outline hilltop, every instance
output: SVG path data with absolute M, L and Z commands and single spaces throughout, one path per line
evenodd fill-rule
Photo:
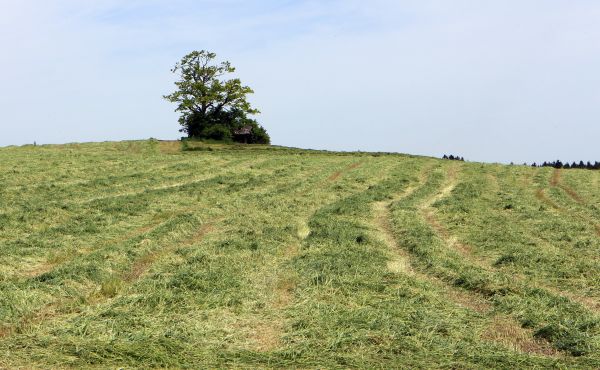
M 387 368 L 442 367 L 447 368 L 600 367 L 600 172 L 461 162 L 398 154 L 325 152 L 258 145 L 187 144 L 183 151 L 179 142 L 140 141 L 0 148 L 0 367 L 212 367 Z

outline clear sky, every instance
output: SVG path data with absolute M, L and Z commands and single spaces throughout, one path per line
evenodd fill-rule
M 526 162 L 549 160 L 600 160 L 600 3 L 596 0 L 382 0 L 260 1 L 238 0 L 18 0 L 0 0 L 0 146 L 37 142 L 47 143 L 181 137 L 174 106 L 160 97 L 172 91 L 175 78 L 168 69 L 188 51 L 206 49 L 233 63 L 241 80 L 256 91 L 251 100 L 262 112 L 258 119 L 267 129 L 276 145 L 337 150 L 391 151 L 438 156 L 451 152 L 472 160 L 499 162 Z

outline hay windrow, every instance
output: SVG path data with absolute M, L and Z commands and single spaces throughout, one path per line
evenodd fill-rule
M 0 148 L 0 250 L 0 367 L 7 368 L 451 368 L 600 368 L 600 348 L 598 308 L 600 228 L 598 172 L 577 170 L 556 174 L 544 168 L 458 163 L 392 153 L 340 153 L 273 147 L 198 143 L 199 151 L 181 151 L 177 142 L 135 141 L 127 142 Z

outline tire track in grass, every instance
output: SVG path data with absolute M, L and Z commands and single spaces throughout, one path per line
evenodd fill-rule
M 424 184 L 427 172 L 431 170 L 431 166 L 424 169 L 420 174 L 416 184 L 412 184 L 398 194 L 393 195 L 391 199 L 379 201 L 372 204 L 372 208 L 374 216 L 374 226 L 381 238 L 380 239 L 387 245 L 389 250 L 393 253 L 393 258 L 388 261 L 388 270 L 395 273 L 402 273 L 410 275 L 418 274 L 413 268 L 410 262 L 410 255 L 404 249 L 400 248 L 396 241 L 393 231 L 393 227 L 390 221 L 391 217 L 390 207 L 395 203 L 410 196 L 419 188 Z
M 269 352 L 274 350 L 281 346 L 282 341 L 285 331 L 286 318 L 282 316 L 287 308 L 292 305 L 294 298 L 294 292 L 297 284 L 297 280 L 294 272 L 289 266 L 290 262 L 298 256 L 302 244 L 311 232 L 308 222 L 318 210 L 324 206 L 322 204 L 306 212 L 307 216 L 302 218 L 297 225 L 296 235 L 297 239 L 285 248 L 281 260 L 275 268 L 280 270 L 276 277 L 272 288 L 274 292 L 273 298 L 271 302 L 271 306 L 273 310 L 272 321 L 257 320 L 249 325 L 253 330 L 249 337 L 249 349 L 261 352 Z M 334 182 L 344 173 L 357 168 L 364 164 L 364 160 L 346 166 L 344 170 L 335 172 L 327 178 L 327 182 L 320 185 L 321 188 L 330 186 L 330 184 Z M 293 195 L 302 192 L 304 188 L 311 185 L 307 184 L 293 191 Z M 318 178 L 316 175 L 309 178 L 314 179 Z
M 114 279 L 106 281 L 100 287 L 99 291 L 88 291 L 84 303 L 87 308 L 93 305 L 98 305 L 116 296 L 118 292 L 129 286 L 131 286 L 145 274 L 158 259 L 179 248 L 189 247 L 201 241 L 205 235 L 213 230 L 214 221 L 202 225 L 196 233 L 180 242 L 173 242 L 158 250 L 151 251 L 135 260 L 129 268 Z M 69 297 L 54 301 L 47 304 L 34 312 L 23 316 L 19 322 L 13 325 L 0 327 L 0 339 L 5 338 L 17 333 L 22 333 L 36 325 L 46 321 L 51 320 L 57 317 L 79 312 L 81 311 L 80 302 L 81 298 L 77 297 L 73 298 Z
M 505 347 L 520 352 L 548 356 L 557 356 L 561 353 L 553 348 L 548 342 L 534 338 L 532 330 L 522 328 L 513 318 L 494 315 L 493 305 L 480 295 L 454 287 L 436 276 L 421 273 L 412 267 L 410 255 L 397 244 L 390 221 L 391 216 L 389 208 L 393 203 L 400 201 L 415 192 L 419 185 L 409 187 L 404 192 L 388 202 L 378 202 L 374 204 L 376 223 L 378 230 L 383 234 L 387 245 L 393 251 L 397 258 L 389 262 L 388 267 L 392 272 L 408 274 L 431 284 L 443 292 L 444 296 L 458 306 L 469 309 L 484 315 L 491 315 L 492 320 L 488 326 L 481 334 L 481 339 L 499 344 Z M 420 205 L 430 205 L 448 195 L 454 187 L 454 182 L 452 181 L 438 193 Z M 446 241 L 454 249 L 456 240 Z M 436 225 L 431 227 L 439 230 L 442 226 L 436 221 Z M 456 177 L 453 169 L 450 177 Z M 420 180 L 421 186 L 425 180 Z
M 587 206 L 587 203 L 584 198 L 580 195 L 572 188 L 566 185 L 562 181 L 562 169 L 555 169 L 550 180 L 550 186 L 561 189 L 574 201 L 578 204 L 583 206 Z M 560 208 L 565 212 L 574 217 L 593 225 L 596 235 L 600 237 L 600 224 L 595 221 L 575 213 L 564 208 Z
M 297 258 L 300 246 L 304 244 L 308 247 L 311 243 L 303 242 L 311 233 L 311 226 L 327 228 L 324 224 L 328 224 L 330 220 L 328 219 L 321 221 L 322 214 L 328 214 L 332 211 L 337 214 L 333 209 L 338 208 L 340 214 L 345 212 L 340 210 L 348 199 L 358 199 L 357 196 L 369 191 L 374 186 L 378 185 L 381 181 L 376 181 L 358 191 L 358 195 L 354 192 L 341 193 L 334 191 L 339 188 L 335 186 L 325 190 L 331 194 L 326 198 L 331 198 L 334 193 L 333 202 L 328 203 L 323 201 L 325 199 L 315 199 L 312 203 L 317 205 L 306 219 L 302 220 L 297 229 L 297 234 L 298 240 L 286 248 L 284 254 L 284 258 L 291 262 Z M 277 288 L 279 292 L 278 296 L 275 300 L 275 308 L 278 310 L 286 310 L 292 303 L 294 296 L 294 288 L 296 284 L 294 281 L 291 290 L 284 277 Z M 283 334 L 297 335 L 299 329 L 286 325 L 281 325 L 281 323 L 274 322 L 265 328 L 264 325 L 259 325 L 258 329 L 263 331 L 264 335 L 272 335 L 279 332 L 278 336 L 283 339 Z M 277 341 L 270 342 L 277 344 L 265 347 L 264 342 L 255 341 L 259 343 L 258 350 L 263 351 L 276 349 L 279 345 Z M 288 263 L 288 269 L 296 275 L 300 272 L 292 265 Z M 393 162 L 386 162 L 386 168 L 395 167 Z M 287 314 L 284 324 L 295 317 Z M 300 273 L 299 278 L 306 278 L 305 274 Z M 365 206 L 369 205 L 371 201 L 361 203 Z M 307 300 L 305 297 L 299 304 L 304 304 Z M 324 235 L 319 235 L 315 238 L 322 238 Z M 316 222 L 315 226 L 311 222 Z M 300 259 L 306 256 L 300 256 Z M 252 349 L 256 350 L 256 346 Z
M 558 187 L 565 191 L 566 194 L 577 203 L 583 205 L 587 204 L 582 196 L 577 193 L 574 189 L 566 185 L 561 181 L 562 175 L 562 171 L 559 169 L 555 169 L 551 181 L 551 186 Z
M 119 182 L 119 180 L 140 176 L 154 174 L 158 173 L 164 170 L 169 170 L 178 167 L 182 165 L 191 163 L 190 158 L 186 158 L 177 161 L 167 162 L 160 166 L 150 169 L 146 169 L 139 171 L 126 173 L 118 175 L 115 175 L 113 171 L 105 168 L 105 172 L 96 173 L 90 174 L 94 177 L 68 181 L 55 181 L 51 178 L 40 184 L 39 183 L 31 190 L 36 191 L 42 189 L 50 184 L 66 187 L 71 186 L 87 185 L 102 179 L 109 179 L 120 187 L 130 185 L 133 183 L 137 183 L 137 181 L 123 182 Z M 7 187 L 7 190 L 17 190 L 23 186 L 21 185 L 14 185 Z M 69 190 L 64 188 L 65 192 Z M 107 174 L 111 174 L 108 177 Z
M 393 258 L 389 260 L 387 266 L 389 271 L 396 273 L 402 273 L 410 275 L 415 275 L 415 272 L 410 263 L 410 256 L 402 249 L 398 246 L 393 236 L 392 228 L 389 221 L 389 208 L 392 203 L 401 199 L 406 196 L 410 195 L 414 191 L 416 187 L 412 188 L 408 188 L 404 194 L 389 201 L 374 202 L 373 209 L 375 216 L 374 224 L 383 241 L 393 253 Z
M 311 216 L 314 210 L 322 207 L 322 202 L 308 202 L 307 206 L 298 212 L 290 215 L 295 224 L 295 234 L 289 242 L 277 249 L 273 255 L 263 261 L 264 263 L 253 272 L 257 282 L 255 287 L 264 307 L 258 312 L 247 312 L 237 315 L 235 319 L 229 318 L 232 323 L 231 330 L 235 331 L 237 339 L 232 341 L 245 350 L 262 353 L 271 352 L 281 346 L 288 322 L 287 309 L 293 303 L 295 290 L 297 283 L 297 276 L 290 267 L 290 263 L 298 255 L 302 242 L 310 233 L 307 221 Z M 241 199 L 252 204 L 259 198 L 271 200 L 269 203 L 281 204 L 285 208 L 286 203 L 295 204 L 297 196 L 304 197 L 321 197 L 324 201 L 328 198 L 337 196 L 331 191 L 334 183 L 326 181 L 333 168 L 339 166 L 339 161 L 325 163 L 317 167 L 309 166 L 286 176 L 283 183 L 275 181 L 262 188 L 261 192 L 256 194 L 246 194 Z M 319 194 L 308 194 L 315 191 Z
M 431 170 L 430 166 L 422 171 L 417 184 L 414 184 L 408 187 L 402 192 L 393 196 L 391 200 L 375 202 L 372 206 L 374 217 L 373 225 L 382 240 L 391 252 L 393 257 L 388 262 L 387 267 L 389 271 L 399 274 L 405 274 L 430 283 L 442 291 L 446 297 L 456 304 L 461 307 L 467 308 L 482 314 L 489 313 L 492 309 L 492 305 L 486 300 L 480 297 L 455 288 L 445 283 L 440 279 L 434 276 L 421 273 L 413 267 L 410 254 L 398 245 L 393 230 L 390 207 L 395 203 L 400 201 L 412 195 L 418 189 L 423 186 L 427 172 Z
M 131 284 L 140 279 L 140 277 L 146 273 L 151 268 L 154 263 L 162 257 L 171 253 L 177 249 L 189 247 L 201 241 L 204 237 L 204 236 L 213 231 L 214 227 L 214 222 L 208 222 L 210 223 L 203 224 L 197 232 L 190 238 L 179 244 L 171 244 L 159 250 L 152 251 L 138 258 L 132 265 L 128 271 L 121 275 L 121 279 L 127 284 Z
M 142 235 L 155 229 L 164 223 L 164 215 L 159 222 L 152 222 L 132 232 L 127 234 L 123 237 L 119 237 L 104 241 L 95 247 L 83 252 L 75 253 L 67 251 L 17 275 L 28 278 L 35 278 L 51 271 L 58 266 L 67 263 L 75 258 L 87 255 L 105 247 L 113 243 L 124 241 Z M 201 181 L 188 182 L 175 185 L 171 185 L 164 187 L 157 187 L 148 191 L 151 192 L 170 191 L 174 189 L 181 189 L 199 183 L 205 182 L 209 183 L 223 175 L 213 175 Z M 174 216 L 180 215 L 186 212 L 192 211 L 196 209 L 195 207 L 188 207 L 184 209 L 177 211 Z M 136 192 L 134 193 L 121 196 L 137 197 L 145 195 L 147 192 Z M 266 159 L 257 163 L 261 164 L 267 161 Z M 247 163 L 250 161 L 242 161 L 240 163 Z M 224 174 L 232 174 L 228 172 Z M 233 179 L 235 176 L 231 176 Z M 112 196 L 107 198 L 113 198 Z
M 157 220 L 135 229 L 121 236 L 102 241 L 91 248 L 85 248 L 81 251 L 73 252 L 66 251 L 18 275 L 30 279 L 34 279 L 38 278 L 42 275 L 50 272 L 62 265 L 66 264 L 79 257 L 83 257 L 107 247 L 113 244 L 117 244 L 129 240 L 137 238 L 145 234 L 150 233 L 161 226 L 166 224 L 170 218 L 176 217 L 195 210 L 197 208 L 191 207 L 173 212 L 166 213 L 159 216 Z
M 135 191 L 115 193 L 115 189 L 139 184 L 139 179 L 135 179 L 130 181 L 118 182 L 122 179 L 127 179 L 132 176 L 145 174 L 151 172 L 134 172 L 119 176 L 110 176 L 106 178 L 115 183 L 109 188 L 110 192 L 106 192 L 104 195 L 85 199 L 78 198 L 77 196 L 86 195 L 86 192 L 78 193 L 73 198 L 73 194 L 66 198 L 61 198 L 52 197 L 54 203 L 64 206 L 68 206 L 72 211 L 74 207 L 88 206 L 93 202 L 113 199 L 117 199 L 120 197 L 143 195 L 158 191 L 171 189 L 172 188 L 189 186 L 202 181 L 206 176 L 200 177 L 196 176 L 188 179 L 184 182 L 180 181 L 173 184 L 142 188 L 139 188 Z M 52 230 L 68 224 L 78 214 L 73 212 L 64 217 L 59 223 L 54 219 L 55 224 L 45 226 L 44 222 L 35 224 L 43 229 L 34 233 L 39 236 L 39 233 Z M 187 159 L 185 161 L 177 162 L 176 164 L 155 168 L 154 173 L 161 170 L 166 170 L 187 164 L 191 165 L 194 163 Z M 244 165 L 249 161 L 241 161 L 231 164 L 235 168 Z M 89 183 L 93 183 L 103 179 L 102 177 L 96 177 L 85 182 Z M 180 177 L 170 173 L 169 179 Z M 35 193 L 37 188 L 49 185 L 45 184 L 37 187 L 31 190 Z M 75 212 L 85 212 L 88 210 L 77 210 Z M 68 190 L 64 188 L 63 193 Z M 175 174 L 180 174 L 176 170 Z
M 538 338 L 533 337 L 533 330 L 529 329 L 525 329 L 520 326 L 512 318 L 510 325 L 505 330 L 501 330 L 497 327 L 499 322 L 507 322 L 505 318 L 498 322 L 494 322 L 490 330 L 498 333 L 505 332 L 505 337 L 514 337 L 519 343 L 513 344 L 520 346 L 523 350 L 530 351 L 533 347 L 538 349 L 534 352 L 544 355 L 553 356 L 562 355 L 562 352 L 557 351 L 548 341 Z M 551 296 L 560 297 L 579 304 L 591 313 L 598 312 L 598 303 L 592 299 L 551 287 L 544 283 L 536 280 L 532 281 L 520 273 L 511 276 L 519 287 L 526 287 L 532 284 L 538 289 L 542 290 Z M 465 258 L 474 265 L 482 269 L 485 273 L 496 274 L 503 274 L 498 269 L 490 265 L 485 260 L 476 258 L 469 253 L 472 249 L 470 246 L 460 243 L 461 247 L 458 249 Z M 451 248 L 456 246 L 457 241 L 436 218 L 433 223 L 424 216 L 424 218 L 442 241 Z M 447 190 L 452 185 L 448 185 L 434 197 L 434 201 L 429 200 L 424 203 L 431 205 L 445 196 L 447 196 L 452 192 Z M 455 176 L 450 169 L 447 177 L 451 179 Z M 529 345 L 525 341 L 525 333 L 529 333 Z M 483 336 L 490 336 L 487 332 Z M 549 203 L 553 203 L 552 201 L 548 199 Z M 500 341 L 505 342 L 506 338 Z M 440 194 L 445 194 L 441 198 Z
M 283 335 L 283 322 L 280 320 L 273 320 L 269 322 L 262 322 L 258 319 L 255 325 L 249 325 L 254 327 L 253 332 L 249 339 L 252 344 L 251 348 L 260 352 L 267 352 L 276 348 L 280 343 L 281 336 Z M 280 271 L 273 284 L 274 297 L 271 303 L 274 308 L 278 311 L 283 311 L 290 305 L 293 299 L 293 292 L 296 286 L 295 280 L 285 275 L 283 272 L 290 272 L 289 269 L 284 267 L 284 271 Z M 282 261 L 272 269 L 279 269 L 293 260 L 298 254 L 302 243 L 310 234 L 310 228 L 308 225 L 308 219 L 316 210 L 314 209 L 308 212 L 309 216 L 298 223 L 296 234 L 298 240 L 294 241 L 283 250 Z M 302 184 L 298 181 L 293 181 L 293 185 L 290 189 L 294 189 L 290 194 L 297 194 L 302 193 L 307 186 L 307 183 Z M 317 179 L 321 177 L 320 169 L 313 169 L 307 178 L 312 179 Z M 271 184 L 262 195 L 270 195 L 270 189 L 282 189 L 276 184 Z M 353 169 L 359 167 L 361 162 L 350 165 L 348 168 Z
M 423 274 L 413 267 L 411 260 L 411 256 L 402 248 L 396 242 L 389 220 L 389 207 L 391 203 L 385 202 L 376 202 L 373 207 L 375 214 L 375 222 L 376 228 L 381 237 L 393 255 L 387 265 L 388 270 L 397 274 L 405 274 L 429 283 L 444 292 L 443 295 L 457 305 L 464 308 L 470 309 L 481 314 L 487 314 L 492 310 L 492 306 L 488 301 L 481 297 L 455 288 L 432 275 Z
M 46 317 L 51 317 L 71 313 L 69 308 L 72 304 L 77 307 L 77 303 L 78 299 L 72 298 L 66 298 L 53 301 L 30 313 L 27 313 L 16 325 L 0 328 L 0 338 L 10 335 L 16 332 L 20 332 L 26 328 L 32 326 L 31 323 L 39 323 Z M 146 271 L 149 266 L 161 256 L 160 254 L 150 254 L 140 258 L 133 262 L 130 270 L 125 272 L 111 280 L 103 282 L 100 288 L 102 295 L 114 296 L 124 280 L 134 281 Z M 198 207 L 186 207 L 183 211 L 179 211 L 175 216 L 184 214 L 186 210 L 194 210 Z M 166 223 L 162 223 L 150 230 L 155 230 Z M 88 291 L 79 296 L 88 295 L 94 292 Z M 59 308 L 68 312 L 62 313 L 58 313 Z M 103 249 L 101 248 L 92 251 L 88 254 Z M 238 189 L 240 191 L 249 189 Z M 137 237 L 144 235 L 140 233 Z
M 561 207 L 547 196 L 545 192 L 545 189 L 541 188 L 539 188 L 535 191 L 535 195 L 537 199 L 554 209 L 560 212 L 564 212 L 564 209 Z
M 521 284 L 532 284 L 539 288 L 547 291 L 555 295 L 578 303 L 592 312 L 598 312 L 600 307 L 600 303 L 593 299 L 569 292 L 549 285 L 537 279 L 532 279 L 520 273 L 513 273 L 513 277 Z M 435 220 L 432 220 L 432 227 L 450 244 L 454 243 L 456 238 L 452 237 L 445 227 Z M 476 260 L 472 259 L 480 267 L 490 272 L 501 272 L 498 268 L 492 266 L 486 261 L 482 259 Z M 542 194 L 541 196 L 547 204 L 552 204 L 553 208 L 560 209 L 562 208 L 551 200 L 543 193 L 543 189 L 537 189 Z M 473 250 L 469 245 L 459 243 L 461 246 L 460 250 L 464 253 L 465 257 L 470 258 L 468 251 Z M 549 182 L 555 186 L 559 185 L 560 176 L 554 175 Z M 553 248 L 547 242 L 540 238 L 536 238 L 537 243 L 544 245 L 549 249 Z M 494 187 L 497 188 L 496 179 L 488 179 L 493 182 Z
M 556 296 L 564 298 L 577 303 L 584 307 L 591 312 L 600 313 L 600 302 L 596 299 L 578 294 L 558 288 L 559 287 L 552 286 L 538 279 L 532 278 L 520 273 L 513 273 L 513 277 L 522 284 L 529 284 L 546 291 Z M 542 239 L 536 238 L 537 242 L 546 248 L 550 249 L 552 246 Z M 498 271 L 500 270 L 496 269 L 494 270 Z
M 543 203 L 549 206 L 553 209 L 559 212 L 565 212 L 565 209 L 548 197 L 546 193 L 546 189 L 545 187 L 541 187 L 535 190 L 535 197 Z M 554 187 L 556 185 L 554 185 L 557 180 L 556 175 L 555 177 L 554 173 L 549 181 L 550 186 Z
M 546 188 L 539 188 L 534 192 L 537 199 L 546 204 L 558 212 L 569 216 L 572 218 L 580 220 L 587 224 L 592 226 L 597 237 L 600 237 L 600 224 L 597 223 L 560 205 L 546 195 Z M 549 181 L 549 185 L 552 187 L 561 189 L 578 204 L 585 205 L 585 203 L 581 197 L 571 189 L 563 187 L 560 182 L 560 169 L 555 169 Z
M 133 191 L 94 197 L 82 200 L 75 204 L 88 204 L 100 200 L 104 200 L 132 196 L 136 196 L 150 193 L 159 192 L 164 190 L 179 189 L 195 185 L 227 175 L 236 174 L 236 169 L 251 167 L 247 164 L 252 163 L 254 166 L 262 164 L 268 160 L 263 158 L 262 160 L 255 162 L 248 160 L 240 161 L 229 167 L 228 171 L 219 172 L 216 176 L 213 172 L 184 181 L 147 188 L 137 190 Z
M 110 195 L 105 197 L 101 197 L 97 198 L 92 201 L 78 201 L 80 205 L 96 202 L 105 202 L 112 199 L 113 201 L 122 197 L 138 198 L 146 196 L 160 199 L 165 196 L 162 192 L 174 193 L 178 190 L 181 190 L 201 184 L 205 182 L 208 184 L 212 181 L 224 176 L 227 178 L 233 178 L 239 175 L 232 171 L 227 171 L 221 174 L 206 176 L 201 180 L 197 179 L 193 181 L 161 186 L 141 191 L 137 191 L 125 194 Z M 45 230 L 27 235 L 25 239 L 26 240 L 52 233 L 57 231 L 69 224 L 72 220 L 81 214 L 90 214 L 90 209 L 79 209 L 75 211 L 61 222 Z M 247 163 L 250 161 L 240 161 L 233 167 L 236 168 Z M 94 207 L 98 207 L 102 205 L 95 204 Z M 6 242 L 14 242 L 14 240 L 9 240 Z M 35 275 L 35 271 L 30 273 Z M 39 271 L 44 269 L 42 266 Z M 30 270 L 35 270 L 34 268 Z
M 298 276 L 290 265 L 293 260 L 298 257 L 301 246 L 310 234 L 309 220 L 321 209 L 339 201 L 339 197 L 335 196 L 332 203 L 323 204 L 319 202 L 317 206 L 306 211 L 304 216 L 299 220 L 296 229 L 296 239 L 283 250 L 280 262 L 273 265 L 273 270 L 277 270 L 276 275 L 269 287 L 274 293 L 269 305 L 272 312 L 269 316 L 271 320 L 267 321 L 262 317 L 244 326 L 252 328 L 252 332 L 249 336 L 249 344 L 248 349 L 260 352 L 270 352 L 281 346 L 286 330 L 287 319 L 286 310 L 294 303 L 294 294 L 297 284 Z M 347 165 L 343 171 L 336 171 L 323 183 L 320 179 L 316 184 L 310 183 L 305 184 L 300 188 L 294 190 L 293 194 L 297 194 L 314 185 L 320 188 L 325 188 L 326 192 L 335 192 L 333 187 L 334 181 L 346 172 L 360 167 L 366 160 Z M 310 176 L 311 179 L 318 179 L 322 176 Z
M 287 308 L 291 306 L 297 283 L 295 276 L 287 266 L 293 259 L 297 257 L 302 243 L 310 234 L 310 230 L 305 219 L 298 223 L 297 238 L 299 239 L 293 242 L 283 251 L 276 276 L 272 288 L 274 293 L 270 303 L 270 306 L 273 312 L 270 316 L 270 320 L 258 319 L 249 324 L 252 329 L 248 338 L 249 342 L 249 349 L 259 352 L 269 352 L 274 350 L 281 346 L 283 337 L 285 333 L 286 318 L 284 317 L 284 313 Z
M 494 312 L 492 304 L 479 292 L 467 290 L 463 292 L 458 290 L 450 284 L 432 274 L 429 278 L 453 292 L 459 292 L 460 296 L 448 295 L 454 302 L 482 313 L 490 314 L 492 320 L 486 329 L 481 333 L 480 338 L 525 353 L 553 357 L 561 354 L 550 343 L 543 339 L 535 338 L 533 330 L 524 328 L 513 318 L 506 316 L 501 318 Z M 438 192 L 422 201 L 417 207 L 417 211 L 436 236 L 448 250 L 456 251 L 470 263 L 480 269 L 485 273 L 497 273 L 485 261 L 473 256 L 471 247 L 459 242 L 438 220 L 432 206 L 438 201 L 450 195 L 457 184 L 458 169 L 456 164 L 446 169 L 446 182 Z
M 553 294 L 571 300 L 580 304 L 593 312 L 600 312 L 600 302 L 589 297 L 583 296 L 551 286 L 537 279 L 532 279 L 522 274 L 515 274 L 514 277 L 522 283 L 526 282 L 532 284 L 541 289 L 547 290 Z M 500 189 L 497 179 L 495 175 L 488 174 L 487 177 L 495 192 Z M 552 249 L 552 246 L 542 239 L 537 237 L 535 239 L 537 243 L 543 245 L 548 249 Z M 560 176 L 553 175 L 551 182 L 552 184 L 556 185 L 560 183 Z M 530 176 L 527 176 L 527 180 L 522 181 L 522 185 L 527 188 L 531 185 L 530 178 Z M 447 235 L 447 230 L 441 225 L 443 233 Z M 494 271 L 500 271 L 496 267 L 488 266 L 493 268 Z M 466 250 L 472 249 L 467 246 Z M 485 261 L 481 260 L 482 264 Z
M 165 254 L 172 250 L 166 247 L 166 250 L 158 251 L 150 253 L 139 258 L 133 262 L 129 271 L 125 271 L 114 279 L 106 282 L 101 286 L 100 291 L 109 295 L 114 295 L 119 287 L 120 289 L 121 282 L 132 282 L 136 280 L 148 270 L 154 262 L 160 259 Z M 197 209 L 197 207 L 188 207 L 175 213 L 175 216 Z M 161 226 L 163 224 L 151 227 L 149 226 L 142 227 L 141 231 L 145 231 L 147 232 Z M 70 302 L 66 301 L 63 303 L 49 304 L 48 307 L 50 308 L 55 306 L 60 307 Z M 247 193 L 249 189 L 245 188 L 239 191 L 245 190 L 246 196 L 250 196 L 251 193 Z M 262 191 L 263 187 L 262 186 L 253 191 L 254 194 L 258 190 Z M 95 303 L 104 299 L 101 297 L 94 300 Z M 200 234 L 204 234 L 209 230 L 201 230 Z M 136 237 L 143 235 L 143 233 L 135 236 Z
M 138 237 L 155 229 L 165 222 L 162 218 L 158 221 L 155 221 L 147 224 L 127 233 L 124 235 L 101 242 L 98 247 L 86 252 L 74 252 L 75 254 L 67 252 L 64 252 L 44 262 L 25 271 L 20 275 L 25 278 L 34 279 L 42 275 L 51 271 L 58 266 L 65 262 L 77 257 L 93 252 L 93 251 L 108 245 L 121 242 Z
M 429 198 L 418 206 L 421 216 L 434 231 L 440 239 L 444 241 L 449 248 L 458 252 L 469 260 L 485 270 L 489 270 L 489 265 L 482 259 L 478 258 L 473 255 L 473 248 L 466 244 L 460 242 L 456 237 L 452 236 L 448 230 L 439 220 L 433 205 L 437 202 L 449 196 L 452 192 L 458 183 L 458 165 L 453 165 L 447 169 L 446 178 L 446 183 L 442 189 L 433 196 Z
M 340 176 L 344 174 L 344 173 L 359 167 L 363 164 L 364 161 L 360 161 L 349 165 L 343 169 L 335 172 L 331 175 L 328 177 L 328 181 L 336 181 Z
M 578 303 L 587 309 L 592 312 L 599 312 L 600 308 L 600 302 L 593 298 L 588 296 L 575 293 L 548 284 L 547 280 L 531 277 L 520 273 L 512 272 L 515 278 L 524 283 L 531 284 L 536 287 L 549 292 L 555 295 Z M 543 188 L 536 189 L 536 198 L 549 205 L 562 213 L 569 212 L 548 198 Z M 521 188 L 530 190 L 533 185 L 532 178 L 532 172 L 519 173 L 519 184 Z M 547 250 L 555 250 L 558 248 L 547 241 L 547 240 L 536 235 L 529 236 L 537 245 L 541 246 Z M 561 175 L 562 171 L 556 169 L 549 180 L 549 184 L 554 187 L 560 187 L 561 183 Z M 491 179 L 495 191 L 500 189 L 496 174 Z M 597 230 L 600 229 L 600 225 L 597 225 Z M 510 187 L 512 185 L 505 185 Z M 534 171 L 537 169 L 531 169 Z

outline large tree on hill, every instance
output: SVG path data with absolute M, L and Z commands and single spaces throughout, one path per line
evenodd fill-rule
M 220 132 L 225 135 L 229 132 L 230 136 L 241 122 L 250 122 L 254 126 L 259 127 L 254 120 L 250 120 L 247 116 L 259 113 L 247 100 L 247 95 L 252 94 L 253 90 L 249 86 L 244 86 L 238 78 L 227 79 L 226 76 L 236 71 L 229 61 L 215 63 L 216 54 L 203 50 L 201 51 L 194 51 L 184 56 L 174 67 L 171 71 L 179 74 L 179 80 L 175 83 L 177 90 L 171 94 L 163 96 L 166 100 L 178 104 L 176 110 L 181 113 L 179 122 L 183 127 L 181 131 L 187 133 L 189 137 L 200 137 L 213 135 Z M 238 120 L 230 119 L 234 115 Z

